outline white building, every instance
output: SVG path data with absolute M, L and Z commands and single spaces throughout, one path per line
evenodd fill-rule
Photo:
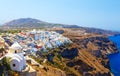
M 14 42 L 16 43 L 13 43 L 9 49 L 10 49 L 10 53 L 21 53 L 22 51 L 22 47 L 18 42 Z
M 19 71 L 20 72 L 25 69 L 26 65 L 26 62 L 24 57 L 22 53 L 17 53 L 15 54 L 9 53 L 5 56 L 8 58 L 10 58 L 10 62 L 9 60 L 10 64 L 10 66 L 11 70 L 15 71 Z
M 10 58 L 10 62 L 9 60 L 10 63 L 10 66 L 11 70 L 15 71 L 19 71 L 20 72 L 25 69 L 26 65 L 26 61 L 23 54 L 22 50 L 22 46 L 18 43 L 17 42 L 13 43 L 13 44 L 10 48 L 10 52 L 7 54 L 6 55 L 7 58 Z

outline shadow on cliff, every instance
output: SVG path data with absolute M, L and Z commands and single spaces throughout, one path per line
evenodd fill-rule
M 78 49 L 76 48 L 67 49 L 69 48 L 65 49 L 62 53 L 61 51 L 61 55 L 63 58 L 74 59 L 77 55 L 78 57 Z

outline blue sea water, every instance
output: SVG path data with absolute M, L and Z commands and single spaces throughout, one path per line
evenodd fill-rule
M 108 55 L 109 60 L 110 62 L 110 66 L 111 70 L 114 75 L 115 76 L 120 76 L 120 53 L 118 53 L 120 52 L 116 53 Z M 117 47 L 119 50 L 120 51 L 120 35 L 116 35 L 114 36 L 110 36 L 109 39 L 114 42 L 117 46 Z
M 116 35 L 114 36 L 110 36 L 109 39 L 114 42 L 117 46 L 117 47 L 120 51 L 120 35 Z

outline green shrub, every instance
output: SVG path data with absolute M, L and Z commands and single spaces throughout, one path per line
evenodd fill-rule
M 5 68 L 6 66 L 6 70 L 11 70 L 10 65 L 10 58 L 5 57 L 2 59 L 2 63 Z

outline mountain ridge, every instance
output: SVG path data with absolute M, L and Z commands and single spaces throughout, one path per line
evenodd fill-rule
M 105 34 L 103 33 L 112 34 L 120 34 L 119 32 L 108 30 L 96 28 L 86 27 L 84 27 L 76 25 L 61 24 L 59 23 L 51 23 L 36 19 L 32 18 L 18 18 L 20 19 L 16 19 L 5 23 L 0 27 L 5 28 L 14 29 L 17 28 L 18 29 L 23 28 L 21 29 L 26 28 L 51 28 L 55 27 L 60 28 L 58 27 L 62 28 L 60 27 L 65 28 L 71 28 L 82 29 L 86 30 L 87 33 L 94 33 Z
M 14 23 L 21 23 L 30 21 L 33 22 L 31 21 L 40 22 L 44 22 L 37 19 L 29 18 L 21 18 L 19 19 L 15 19 L 5 23 L 2 25 L 14 25 Z

